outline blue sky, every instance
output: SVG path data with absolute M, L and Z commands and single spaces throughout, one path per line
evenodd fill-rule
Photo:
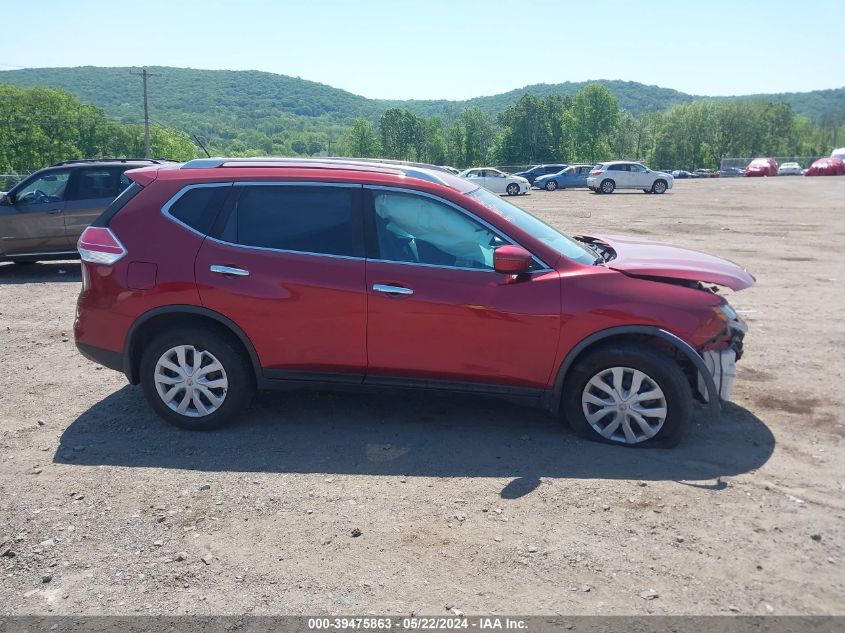
M 534 0 L 519 2 L 444 0 L 318 0 L 304 1 L 234 0 L 144 0 L 138 3 L 109 0 L 3 0 L 3 34 L 0 38 L 0 69 L 80 65 L 125 66 L 158 65 L 202 68 L 255 69 L 302 77 L 369 97 L 458 99 L 494 94 L 530 84 L 595 79 L 621 79 L 669 87 L 693 94 L 724 95 L 836 88 L 845 85 L 845 71 L 829 54 L 842 57 L 845 0 L 764 0 L 640 1 L 592 0 L 573 2 Z

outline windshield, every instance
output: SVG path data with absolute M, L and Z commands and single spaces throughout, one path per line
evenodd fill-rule
M 501 217 L 544 243 L 562 255 L 579 263 L 589 265 L 595 264 L 598 260 L 596 253 L 587 247 L 553 228 L 526 211 L 484 188 L 478 188 L 467 195 Z

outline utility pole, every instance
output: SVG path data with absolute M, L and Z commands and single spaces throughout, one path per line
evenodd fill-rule
M 160 76 L 160 74 L 149 73 L 145 68 L 140 72 L 129 71 L 131 75 L 141 75 L 143 79 L 143 94 L 144 116 L 145 146 L 145 158 L 151 158 L 149 123 L 148 90 L 148 77 Z

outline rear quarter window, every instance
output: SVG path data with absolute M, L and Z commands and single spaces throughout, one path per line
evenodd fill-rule
M 165 208 L 166 212 L 180 222 L 202 234 L 208 234 L 216 218 L 232 189 L 232 185 L 217 185 L 215 186 L 199 186 L 187 189 Z

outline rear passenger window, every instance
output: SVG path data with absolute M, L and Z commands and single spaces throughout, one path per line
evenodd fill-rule
M 244 186 L 241 190 L 236 206 L 224 230 L 223 238 L 243 245 L 308 253 L 360 257 L 364 256 L 363 220 L 360 210 L 361 189 L 344 187 L 258 186 Z
M 207 234 L 232 189 L 231 185 L 195 187 L 184 192 L 168 209 L 169 214 L 186 225 L 203 234 Z

